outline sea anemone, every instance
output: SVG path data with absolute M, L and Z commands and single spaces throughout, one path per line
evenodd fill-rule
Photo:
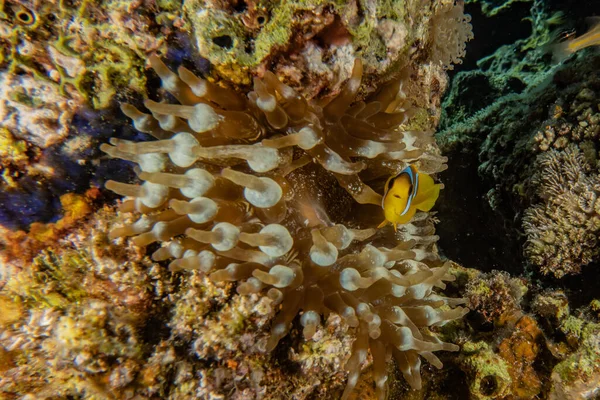
M 125 103 L 121 108 L 139 130 L 150 134 L 158 140 L 137 143 L 115 139 L 100 148 L 110 156 L 135 162 L 142 185 L 108 181 L 105 187 L 128 198 L 119 206 L 120 211 L 143 213 L 137 222 L 111 230 L 111 238 L 130 236 L 139 247 L 159 242 L 162 246 L 151 255 L 155 261 L 170 260 L 171 271 L 199 270 L 215 281 L 236 281 L 238 294 L 263 293 L 281 307 L 273 323 L 266 351 L 272 351 L 291 328 L 297 315 L 305 338 L 311 341 L 325 314 L 336 313 L 351 327 L 356 328 L 356 336 L 346 368 L 350 375 L 342 398 L 347 398 L 359 379 L 361 365 L 370 351 L 378 397 L 385 397 L 386 365 L 392 354 L 410 386 L 421 388 L 420 357 L 439 368 L 443 365 L 433 352 L 441 350 L 456 351 L 458 346 L 440 341 L 430 329 L 465 315 L 464 300 L 444 297 L 434 291 L 454 279 L 436 252 L 433 220 L 425 213 L 418 214 L 396 234 L 390 229 L 373 229 L 381 221 L 381 196 L 370 186 L 416 162 L 422 172 L 433 173 L 444 170 L 446 158 L 438 155 L 431 133 L 404 129 L 413 111 L 402 89 L 403 78 L 395 80 L 364 101 L 357 101 L 362 74 L 362 61 L 355 61 L 351 77 L 336 97 L 309 102 L 270 72 L 254 80 L 254 89 L 246 97 L 198 77 L 182 66 L 174 74 L 155 56 L 149 59 L 163 86 L 181 104 L 168 104 L 145 100 L 148 115 Z

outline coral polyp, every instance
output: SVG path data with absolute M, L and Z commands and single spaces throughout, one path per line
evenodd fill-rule
M 411 105 L 402 94 L 402 79 L 395 80 L 364 101 L 357 101 L 363 66 L 357 58 L 351 76 L 337 96 L 322 101 L 308 101 L 269 72 L 254 80 L 254 89 L 246 97 L 206 81 L 181 66 L 174 74 L 155 56 L 149 59 L 163 86 L 180 104 L 146 101 L 147 115 L 131 105 L 121 106 L 138 130 L 154 135 L 155 141 L 137 142 L 113 139 L 101 149 L 111 156 L 135 162 L 142 185 L 108 181 L 106 187 L 128 198 L 120 205 L 120 211 L 143 213 L 139 221 L 113 229 L 110 237 L 131 237 L 134 245 L 162 244 L 151 256 L 156 261 L 168 260 L 171 271 L 199 270 L 215 282 L 234 281 L 240 294 L 264 293 L 280 310 L 272 322 L 271 335 L 264 349 L 271 352 L 291 329 L 297 314 L 305 339 L 311 340 L 321 325 L 323 315 L 338 314 L 357 333 L 346 368 L 350 374 L 343 398 L 347 398 L 357 382 L 362 365 L 370 351 L 379 399 L 385 397 L 386 364 L 392 354 L 409 384 L 419 389 L 421 357 L 437 367 L 443 366 L 433 351 L 457 351 L 458 346 L 440 341 L 429 329 L 464 316 L 463 300 L 443 297 L 434 291 L 454 279 L 437 254 L 432 219 L 421 212 L 396 235 L 391 229 L 373 229 L 381 220 L 381 195 L 369 186 L 415 162 L 423 172 L 433 173 L 444 169 L 445 158 L 437 155 L 431 133 L 401 129 L 411 116 Z

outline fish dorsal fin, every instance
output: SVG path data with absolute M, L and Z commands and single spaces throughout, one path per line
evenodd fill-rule
M 585 18 L 585 22 L 586 22 L 588 29 L 588 31 L 590 31 L 595 27 L 600 24 L 600 16 L 589 16 Z

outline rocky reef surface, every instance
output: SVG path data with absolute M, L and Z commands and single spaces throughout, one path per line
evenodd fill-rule
M 593 284 L 599 278 L 597 237 L 600 227 L 598 196 L 599 66 L 598 48 L 583 49 L 561 64 L 553 64 L 549 48 L 558 28 L 585 32 L 584 17 L 600 13 L 594 6 L 574 7 L 573 1 L 464 1 L 452 1 L 204 0 L 74 1 L 0 0 L 0 399 L 275 399 L 350 398 L 373 399 L 593 399 L 600 391 L 600 303 Z M 380 205 L 385 179 L 411 163 L 444 185 L 433 213 L 420 212 L 396 232 L 390 227 L 375 229 L 384 217 Z

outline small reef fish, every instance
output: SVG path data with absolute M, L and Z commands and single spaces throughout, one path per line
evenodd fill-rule
M 410 165 L 399 173 L 390 177 L 386 183 L 382 203 L 385 219 L 377 228 L 383 227 L 390 222 L 396 232 L 398 224 L 405 224 L 409 222 L 416 212 L 416 210 L 429 211 L 434 205 L 439 195 L 442 184 L 435 184 L 432 178 L 428 175 L 423 173 L 419 173 L 415 166 Z
M 572 54 L 584 48 L 597 45 L 600 45 L 600 17 L 590 17 L 589 22 L 591 27 L 586 33 L 576 37 L 569 36 L 565 41 L 552 45 L 553 61 L 560 62 L 567 58 Z

